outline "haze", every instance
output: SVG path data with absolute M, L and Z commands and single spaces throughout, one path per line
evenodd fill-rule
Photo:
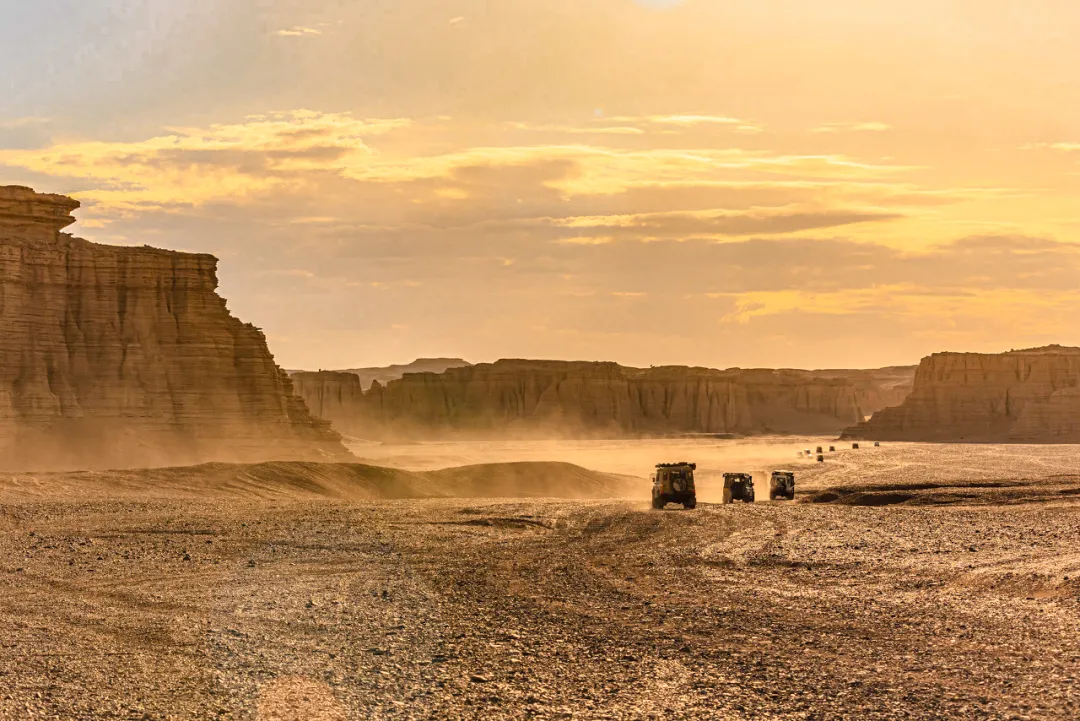
M 648 364 L 844 367 L 909 363 L 938 350 L 997 351 L 1049 343 L 1080 344 L 1075 318 L 1080 282 L 1080 95 L 1077 91 L 1079 7 L 1062 1 L 1027 5 L 1000 1 L 831 2 L 602 0 L 365 0 L 361 2 L 40 0 L 0 6 L 0 180 L 73 195 L 85 203 L 73 232 L 99 242 L 211 252 L 221 257 L 222 292 L 237 315 L 263 327 L 280 364 L 292 368 L 377 366 L 421 356 L 582 358 Z

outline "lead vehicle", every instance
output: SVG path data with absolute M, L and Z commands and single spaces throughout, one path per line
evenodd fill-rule
M 656 465 L 656 470 L 653 476 L 652 505 L 653 509 L 661 509 L 668 503 L 681 503 L 685 509 L 692 509 L 696 507 L 696 490 L 694 480 L 695 463 L 679 462 L 681 463 L 661 463 Z

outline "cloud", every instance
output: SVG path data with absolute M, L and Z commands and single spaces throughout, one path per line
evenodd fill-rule
M 830 133 L 853 132 L 883 132 L 891 129 L 890 125 L 880 122 L 839 122 L 835 123 L 828 123 L 810 130 L 811 133 Z
M 359 181 L 398 182 L 451 177 L 462 168 L 523 166 L 557 162 L 573 166 L 574 170 L 547 184 L 565 195 L 619 193 L 642 183 L 691 183 L 755 176 L 792 176 L 821 179 L 877 178 L 910 171 L 909 167 L 860 162 L 842 155 L 775 155 L 758 151 L 707 148 L 630 150 L 592 145 L 538 145 L 530 146 L 475 147 L 451 153 L 394 160 L 377 158 L 360 159 L 344 168 L 343 174 Z
M 740 236 L 765 235 L 780 235 L 867 222 L 879 222 L 899 218 L 898 214 L 838 210 L 813 212 L 793 212 L 784 210 L 739 212 L 713 210 L 707 211 L 565 218 L 553 221 L 554 225 L 579 231 L 586 228 L 594 230 L 602 238 L 619 238 L 652 241 L 665 240 L 704 240 Z
M 1021 146 L 1021 150 L 1047 149 L 1064 152 L 1071 152 L 1080 151 L 1080 142 L 1055 142 L 1051 143 L 1043 142 L 1038 143 L 1032 143 Z
M 641 126 L 658 126 L 670 128 L 674 127 L 683 130 L 705 127 L 725 127 L 738 132 L 751 133 L 763 132 L 764 128 L 757 124 L 734 117 L 699 114 L 658 114 L 642 116 L 617 116 L 605 119 L 609 122 L 613 122 Z M 604 118 L 597 118 L 601 122 Z
M 732 125 L 741 125 L 745 122 L 735 118 L 719 116 L 697 115 L 653 115 L 645 118 L 649 123 L 683 126 L 689 126 L 707 124 Z
M 323 34 L 322 30 L 315 28 L 300 26 L 295 26 L 276 31 L 276 35 L 284 37 L 305 37 L 318 36 Z
M 72 141 L 34 150 L 0 150 L 0 165 L 19 167 L 50 176 L 91 182 L 95 187 L 76 195 L 98 205 L 129 211 L 198 205 L 212 200 L 237 199 L 278 189 L 311 174 L 339 169 L 356 157 L 372 155 L 364 139 L 407 127 L 411 122 L 404 119 L 361 120 L 350 115 L 298 110 L 251 116 L 241 123 L 212 125 L 205 128 L 170 128 L 168 134 L 134 142 Z
M 572 237 L 560 238 L 555 242 L 568 245 L 601 245 L 611 243 L 616 240 L 614 236 L 573 236 Z
M 621 147 L 589 143 L 465 146 L 442 151 L 447 143 L 427 141 L 454 130 L 454 120 L 436 118 L 421 122 L 400 118 L 360 119 L 349 114 L 298 110 L 250 116 L 239 122 L 196 127 L 174 127 L 159 135 L 136 141 L 68 140 L 37 148 L 0 150 L 0 166 L 72 181 L 83 187 L 76 195 L 87 204 L 86 218 L 196 207 L 210 202 L 246 204 L 286 193 L 294 205 L 300 195 L 315 199 L 331 191 L 369 199 L 370 203 L 332 211 L 313 206 L 297 213 L 297 217 L 382 217 L 386 223 L 400 222 L 403 217 L 423 218 L 435 225 L 474 222 L 482 218 L 607 215 L 623 202 L 648 202 L 659 210 L 661 195 L 672 210 L 730 210 L 716 201 L 744 203 L 735 196 L 755 197 L 765 206 L 754 221 L 764 229 L 779 216 L 767 207 L 787 204 L 789 223 L 819 228 L 898 216 L 884 207 L 859 208 L 862 203 L 902 206 L 904 192 L 913 199 L 920 190 L 894 181 L 894 176 L 912 171 L 905 166 L 866 162 L 838 154 L 782 154 L 736 148 L 690 147 Z M 642 130 L 610 123 L 577 127 L 513 124 L 511 128 L 606 135 L 631 142 Z M 735 119 L 685 115 L 654 117 L 675 123 L 727 125 Z M 723 220 L 719 211 L 713 225 L 738 225 L 734 218 Z M 382 147 L 373 149 L 368 142 L 377 136 Z M 844 198 L 846 192 L 863 194 L 863 198 Z
M 537 132 L 571 134 L 622 135 L 644 135 L 646 131 L 638 127 L 626 126 L 579 126 L 555 124 L 533 124 L 521 122 L 512 122 L 507 124 L 513 129 Z

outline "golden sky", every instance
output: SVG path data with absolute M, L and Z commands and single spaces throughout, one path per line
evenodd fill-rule
M 213 252 L 221 258 L 222 291 L 236 315 L 265 329 L 279 362 L 289 368 L 352 367 L 449 354 L 480 362 L 503 357 L 602 359 L 637 365 L 860 367 L 908 363 L 937 350 L 997 351 L 1055 342 L 1080 345 L 1080 4 L 1069 1 L 876 0 L 237 0 L 233 2 L 149 0 L 44 1 L 0 10 L 0 180 L 73 195 L 85 203 L 75 232 L 94 241 Z

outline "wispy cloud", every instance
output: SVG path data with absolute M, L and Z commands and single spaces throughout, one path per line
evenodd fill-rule
M 129 210 L 192 206 L 216 199 L 237 198 L 287 185 L 303 174 L 337 170 L 349 164 L 351 156 L 371 156 L 365 138 L 409 126 L 409 119 L 358 119 L 349 115 L 300 110 L 250 116 L 240 123 L 211 125 L 203 128 L 169 128 L 169 134 L 133 142 L 78 141 L 58 144 L 38 150 L 0 150 L 0 163 L 55 177 L 79 179 L 93 187 L 77 196 L 100 205 Z
M 284 37 L 301 37 L 318 36 L 323 34 L 323 31 L 317 28 L 301 26 L 295 26 L 276 31 L 276 35 Z
M 1021 146 L 1021 150 L 1049 149 L 1062 152 L 1071 152 L 1080 151 L 1080 142 L 1041 142 L 1039 143 L 1032 143 Z
M 815 133 L 869 132 L 883 132 L 891 129 L 890 125 L 880 122 L 837 122 L 830 123 L 811 129 L 810 132 Z
M 556 243 L 566 245 L 603 245 L 611 243 L 615 241 L 614 236 L 575 236 L 557 240 Z
M 537 132 L 572 134 L 630 135 L 644 135 L 646 131 L 638 127 L 622 125 L 587 126 L 577 126 L 561 124 L 536 124 L 521 122 L 511 122 L 507 125 L 513 129 Z
M 605 244 L 616 238 L 643 241 L 723 240 L 732 237 L 759 235 L 783 235 L 870 222 L 881 222 L 899 218 L 899 214 L 840 208 L 827 211 L 817 211 L 786 206 L 772 209 L 753 209 L 749 211 L 730 211 L 715 209 L 701 211 L 664 212 L 610 216 L 569 217 L 548 220 L 553 226 L 567 228 L 577 233 L 589 229 L 595 230 L 596 238 L 578 236 L 561 242 L 572 244 Z
M 763 131 L 763 127 L 755 123 L 734 117 L 692 113 L 690 114 L 661 114 L 642 116 L 617 116 L 609 118 L 600 118 L 596 120 L 642 126 L 657 126 L 669 128 L 688 129 L 698 127 L 721 126 L 733 131 L 757 133 Z

